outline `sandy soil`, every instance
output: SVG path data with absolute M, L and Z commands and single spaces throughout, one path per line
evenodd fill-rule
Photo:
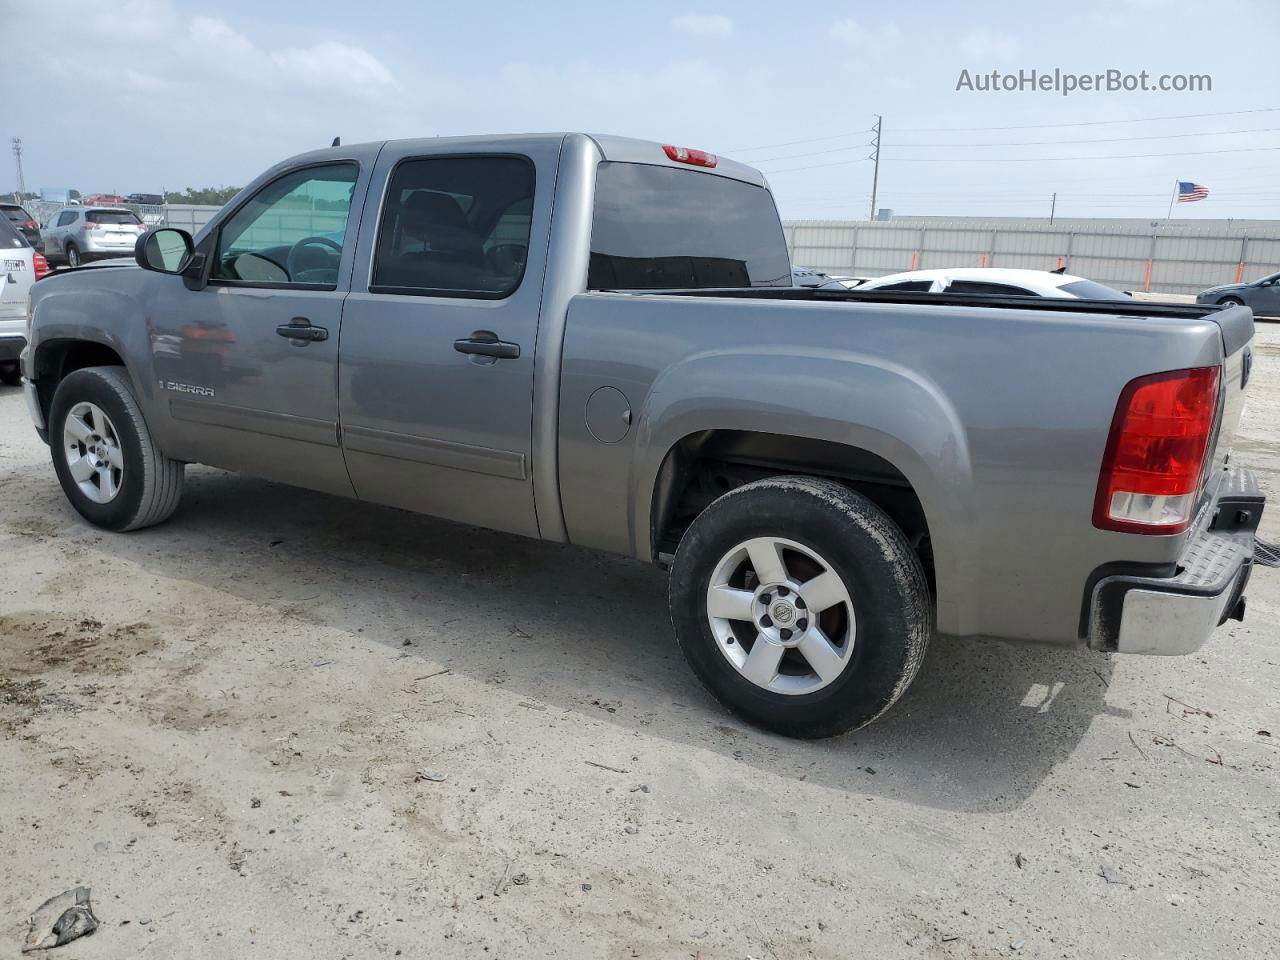
M 163 528 L 116 536 L 87 527 L 64 501 L 16 389 L 0 391 L 0 957 L 17 956 L 30 910 L 77 882 L 91 886 L 102 929 L 53 955 L 72 958 L 607 957 L 674 958 L 1275 957 L 1279 949 L 1280 572 L 1260 570 L 1252 583 L 1248 622 L 1221 629 L 1198 656 L 1159 660 L 950 640 L 936 642 L 915 685 L 892 712 L 869 730 L 830 743 L 791 743 L 744 727 L 721 712 L 689 675 L 669 634 L 663 574 L 626 560 L 471 529 L 193 467 L 183 507 Z M 1237 455 L 1280 491 L 1280 326 L 1261 330 L 1255 385 Z M 1272 510 L 1263 533 L 1280 540 L 1280 511 Z

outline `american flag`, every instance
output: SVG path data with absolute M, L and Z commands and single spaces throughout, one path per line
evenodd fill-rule
M 1193 202 L 1205 199 L 1209 195 L 1209 191 L 1207 187 L 1198 183 L 1183 181 L 1178 181 L 1178 187 L 1177 202 L 1181 203 L 1188 202 Z

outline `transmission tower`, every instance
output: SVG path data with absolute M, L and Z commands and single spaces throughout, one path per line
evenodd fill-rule
M 16 137 L 12 139 L 12 150 L 15 158 L 17 178 L 19 201 L 23 199 L 26 192 L 23 170 L 22 159 L 23 148 L 21 139 Z

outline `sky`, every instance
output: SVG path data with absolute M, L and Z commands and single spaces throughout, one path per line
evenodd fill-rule
M 884 117 L 877 204 L 902 216 L 1047 216 L 1055 191 L 1057 216 L 1164 218 L 1175 179 L 1195 181 L 1211 189 L 1207 201 L 1176 206 L 1175 215 L 1191 218 L 1280 218 L 1280 60 L 1276 45 L 1277 4 L 1263 0 L 1072 0 L 1049 3 L 939 2 L 655 2 L 628 4 L 487 0 L 481 3 L 220 0 L 217 4 L 167 0 L 0 0 L 0 32 L 8 38 L 0 68 L 0 138 L 22 138 L 26 185 L 124 193 L 242 184 L 278 160 L 331 142 L 561 129 L 614 133 L 707 149 L 763 168 L 785 219 L 864 219 L 870 211 L 872 126 Z M 1210 76 L 1208 91 L 1073 91 L 956 89 L 982 75 L 1069 72 Z M 13 157 L 0 158 L 0 192 L 17 187 Z

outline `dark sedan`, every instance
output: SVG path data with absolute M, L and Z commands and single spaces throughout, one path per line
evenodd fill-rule
M 1252 282 L 1215 286 L 1202 291 L 1196 298 L 1198 303 L 1207 304 L 1243 304 L 1251 307 L 1256 315 L 1280 317 L 1280 273 L 1275 273 Z

